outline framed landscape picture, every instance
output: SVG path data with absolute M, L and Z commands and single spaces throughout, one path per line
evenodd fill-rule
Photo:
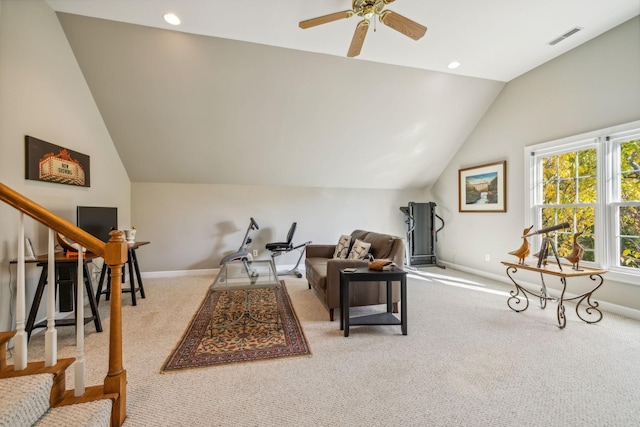
M 90 156 L 26 135 L 25 139 L 25 179 L 86 187 L 90 187 Z
M 506 212 L 506 161 L 501 161 L 492 163 L 460 169 L 458 178 L 459 184 L 459 212 Z

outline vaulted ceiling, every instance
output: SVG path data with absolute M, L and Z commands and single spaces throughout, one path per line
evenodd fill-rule
M 419 188 L 429 186 L 438 176 L 498 94 L 504 83 L 639 14 L 638 0 L 541 0 L 524 4 L 508 0 L 474 1 L 398 0 L 385 7 L 428 27 L 426 35 L 417 42 L 378 22 L 367 35 L 361 54 L 356 58 L 345 58 L 358 16 L 303 30 L 296 25 L 302 20 L 351 8 L 351 1 L 302 2 L 295 0 L 250 0 L 236 1 L 198 0 L 47 0 L 59 19 L 127 171 L 133 182 L 168 182 L 364 188 Z M 166 11 L 176 12 L 184 23 L 174 28 L 161 20 Z M 547 43 L 578 26 L 583 29 L 552 47 Z M 462 65 L 451 71 L 446 66 L 455 59 Z

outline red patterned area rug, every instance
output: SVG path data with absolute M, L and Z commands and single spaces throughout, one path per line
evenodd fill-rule
M 279 288 L 268 288 L 246 291 L 230 291 L 216 292 L 212 295 L 208 292 L 179 343 L 166 361 L 161 371 L 167 372 L 185 369 L 222 365 L 237 362 L 244 362 L 294 356 L 311 355 L 310 350 L 302 329 L 291 303 L 283 280 Z

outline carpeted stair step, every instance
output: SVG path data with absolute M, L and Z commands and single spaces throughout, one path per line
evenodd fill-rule
M 14 427 L 31 426 L 46 413 L 50 406 L 50 396 L 54 375 L 52 374 L 39 374 L 0 379 L 0 427 Z
M 50 427 L 109 427 L 111 414 L 112 402 L 109 398 L 94 401 L 52 408 L 47 411 L 47 413 L 33 426 Z

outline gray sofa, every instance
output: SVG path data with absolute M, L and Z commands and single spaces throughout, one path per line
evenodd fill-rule
M 336 244 L 311 244 L 306 247 L 306 254 L 305 267 L 309 288 L 314 290 L 329 312 L 330 320 L 334 321 L 334 309 L 340 308 L 340 270 L 349 267 L 363 267 L 368 266 L 368 260 L 334 259 L 333 255 L 336 248 Z M 351 233 L 353 243 L 357 239 L 371 244 L 369 252 L 375 259 L 388 258 L 395 262 L 399 267 L 403 266 L 405 253 L 404 243 L 402 239 L 396 236 L 361 230 L 356 230 Z M 355 306 L 386 304 L 386 282 L 351 282 L 350 291 L 350 305 Z M 400 294 L 400 286 L 397 282 L 392 285 L 392 298 L 394 305 L 394 311 L 397 312 L 397 304 Z

